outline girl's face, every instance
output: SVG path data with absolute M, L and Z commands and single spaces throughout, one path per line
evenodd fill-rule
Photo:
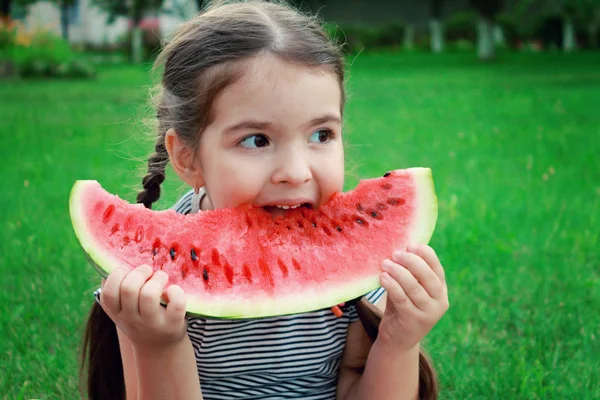
M 303 67 L 288 63 L 271 56 L 263 56 L 250 60 L 244 76 L 221 93 L 213 104 L 213 120 L 202 134 L 196 159 L 201 169 L 208 197 L 202 208 L 222 208 L 248 204 L 264 207 L 274 215 L 283 215 L 285 208 L 308 204 L 317 207 L 343 188 L 344 174 L 344 157 L 340 108 L 341 92 L 337 77 L 331 72 L 321 69 Z

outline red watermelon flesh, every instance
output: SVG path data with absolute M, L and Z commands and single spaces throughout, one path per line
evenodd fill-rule
M 190 215 L 179 214 L 172 210 L 154 211 L 137 204 L 131 204 L 107 192 L 95 181 L 77 181 L 71 191 L 70 210 L 74 230 L 88 258 L 104 276 L 119 266 L 134 267 L 145 263 L 169 273 L 169 284 L 179 284 L 186 293 L 188 314 L 227 318 L 261 317 L 304 312 L 330 307 L 360 296 L 379 286 L 380 263 L 397 249 L 404 249 L 408 243 L 427 243 L 432 235 L 437 217 L 437 202 L 430 170 L 424 167 L 387 172 L 384 177 L 362 180 L 354 190 L 334 195 L 328 202 L 315 210 L 302 207 L 287 211 L 285 217 L 274 218 L 264 209 L 247 205 L 232 209 L 221 209 Z

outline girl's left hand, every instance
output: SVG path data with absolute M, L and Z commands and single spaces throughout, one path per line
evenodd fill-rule
M 386 307 L 379 329 L 378 340 L 382 340 L 393 347 L 403 350 L 409 350 L 418 344 L 441 318 L 449 307 L 448 296 L 444 270 L 434 250 L 426 245 L 408 246 L 407 251 L 397 251 L 393 253 L 391 260 L 385 259 L 382 264 L 381 284 L 386 289 L 387 297 Z

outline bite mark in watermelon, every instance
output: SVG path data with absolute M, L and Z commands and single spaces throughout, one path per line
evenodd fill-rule
M 273 218 L 266 210 L 248 205 L 235 208 L 206 211 L 191 215 L 181 215 L 172 210 L 154 211 L 137 204 L 131 204 L 107 192 L 95 181 L 76 181 L 71 193 L 70 210 L 74 230 L 87 257 L 104 277 L 118 266 L 134 267 L 147 263 L 157 270 L 164 270 L 169 276 L 169 284 L 179 284 L 186 293 L 188 315 L 227 318 L 252 318 L 304 312 L 331 307 L 360 296 L 380 286 L 380 264 L 397 249 L 404 249 L 408 244 L 429 243 L 437 218 L 437 202 L 430 168 L 413 168 L 387 172 L 384 177 L 362 180 L 354 190 L 337 194 L 316 210 L 301 207 L 287 212 L 285 217 Z

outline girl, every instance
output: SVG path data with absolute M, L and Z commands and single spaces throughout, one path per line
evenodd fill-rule
M 185 317 L 185 293 L 175 285 L 164 292 L 168 276 L 145 265 L 131 270 L 114 270 L 103 283 L 100 299 L 92 308 L 84 345 L 88 355 L 88 392 L 91 399 L 282 399 L 393 399 L 436 398 L 437 389 L 432 369 L 420 352 L 420 342 L 446 311 L 448 303 L 443 269 L 434 251 L 429 246 L 413 246 L 390 254 L 390 259 L 382 260 L 381 289 L 344 308 L 344 315 L 338 319 L 328 310 L 263 319 L 235 321 Z M 251 1 L 242 3 L 213 5 L 193 20 L 183 25 L 162 53 L 157 63 L 164 68 L 157 103 L 158 137 L 137 201 L 150 208 L 159 197 L 168 161 L 181 180 L 194 189 L 174 206 L 178 212 L 190 213 L 251 203 L 277 216 L 296 206 L 318 207 L 343 188 L 344 171 L 342 120 L 344 101 L 344 64 L 338 49 L 330 43 L 317 22 L 285 6 L 266 2 Z M 169 302 L 165 308 L 160 306 L 161 295 Z

